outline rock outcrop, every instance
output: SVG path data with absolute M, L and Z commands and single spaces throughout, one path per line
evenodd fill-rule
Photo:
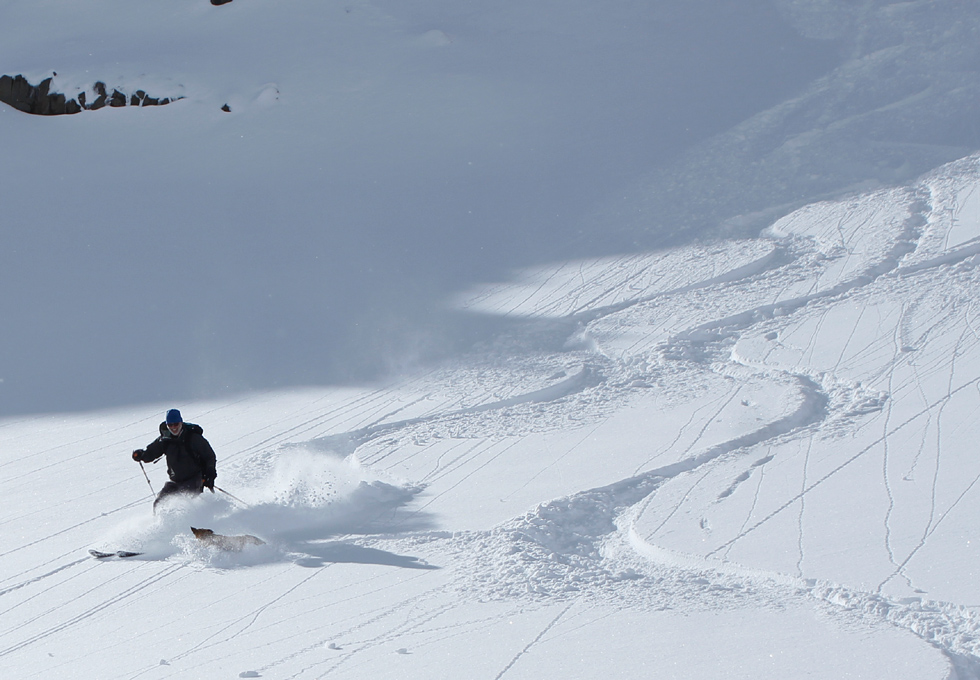
M 96 81 L 92 89 L 92 96 L 85 92 L 78 93 L 77 98 L 70 99 L 61 93 L 50 91 L 53 78 L 47 78 L 37 85 L 32 85 L 21 75 L 14 76 L 2 75 L 0 79 L 0 101 L 9 105 L 18 110 L 35 115 L 61 115 L 78 113 L 84 110 L 95 110 L 108 106 L 114 107 L 135 106 L 158 106 L 168 104 L 181 98 L 156 98 L 150 96 L 141 89 L 129 95 L 115 88 L 110 93 L 105 83 Z

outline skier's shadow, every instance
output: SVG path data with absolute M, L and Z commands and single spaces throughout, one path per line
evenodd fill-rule
M 314 568 L 323 567 L 329 564 L 342 563 L 373 564 L 403 568 L 431 570 L 441 568 L 414 557 L 401 555 L 381 550 L 338 541 L 332 542 L 307 542 L 291 546 L 298 555 L 294 563 L 300 566 Z

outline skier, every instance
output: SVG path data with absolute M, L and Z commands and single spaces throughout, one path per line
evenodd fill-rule
M 201 494 L 206 487 L 213 493 L 216 474 L 216 456 L 210 444 L 203 436 L 203 429 L 198 424 L 184 423 L 178 409 L 170 409 L 166 415 L 166 420 L 159 425 L 160 436 L 145 448 L 133 451 L 132 458 L 140 462 L 153 462 L 165 455 L 170 479 L 163 487 L 154 502 L 154 510 L 163 499 L 174 494 Z

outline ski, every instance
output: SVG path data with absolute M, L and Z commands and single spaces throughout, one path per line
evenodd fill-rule
M 88 551 L 94 558 L 103 560 L 110 558 L 126 558 L 141 555 L 144 553 L 121 550 L 113 552 L 105 552 L 92 549 Z

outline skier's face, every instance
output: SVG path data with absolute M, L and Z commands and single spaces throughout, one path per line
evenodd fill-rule
M 176 436 L 179 435 L 182 429 L 182 422 L 176 423 L 168 423 L 167 426 L 170 431 L 172 435 Z

